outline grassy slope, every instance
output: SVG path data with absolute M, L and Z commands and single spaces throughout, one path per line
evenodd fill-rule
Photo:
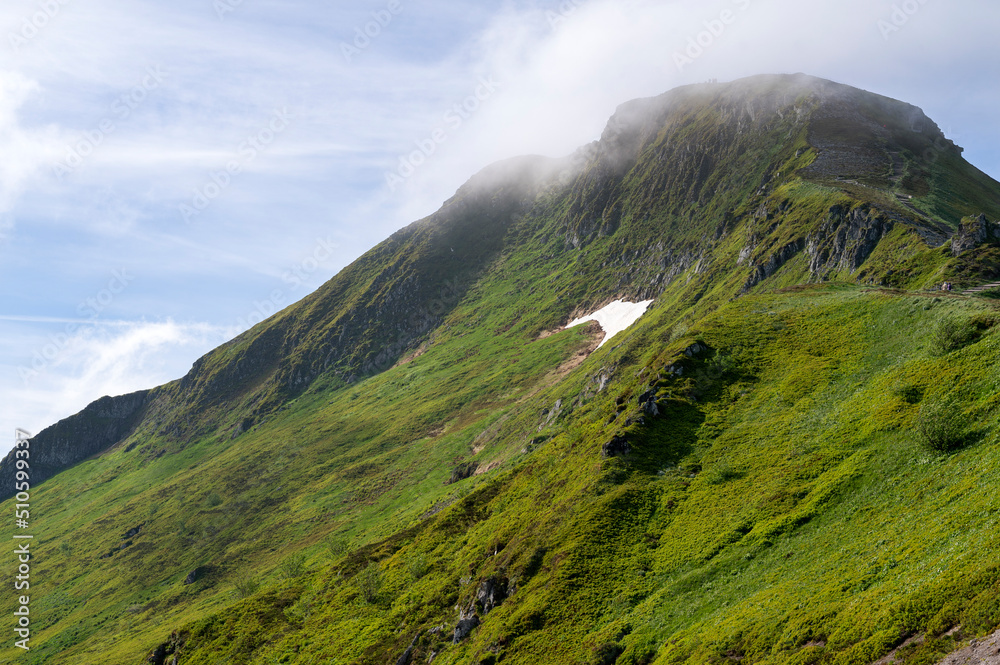
M 210 438 L 154 460 L 119 450 L 66 471 L 58 484 L 44 484 L 36 494 L 40 546 L 37 595 L 42 627 L 59 620 L 52 628 L 36 633 L 42 645 L 27 658 L 32 662 L 51 662 L 55 654 L 68 658 L 108 653 L 108 622 L 124 654 L 148 650 L 149 632 L 230 604 L 227 587 L 219 590 L 215 584 L 238 577 L 241 567 L 268 572 L 289 552 L 313 545 L 333 531 L 355 543 L 379 538 L 453 496 L 455 489 L 443 486 L 457 460 L 466 457 L 479 421 L 497 417 L 495 411 L 530 388 L 545 372 L 587 340 L 570 331 L 516 351 L 520 361 L 498 366 L 489 359 L 495 354 L 511 358 L 511 348 L 481 349 L 485 356 L 455 363 L 431 350 L 417 361 L 334 396 L 306 395 L 268 426 L 231 441 Z M 143 526 L 130 547 L 105 560 L 98 557 L 120 546 L 128 529 Z M 180 583 L 198 565 L 213 568 L 203 582 L 187 587 Z M 67 543 L 61 550 L 48 543 Z M 47 606 L 59 603 L 58 613 Z M 312 554 L 323 557 L 321 546 Z
M 619 177 L 598 160 L 565 190 L 549 187 L 526 216 L 502 217 L 502 233 L 455 227 L 445 244 L 481 258 L 477 270 L 411 361 L 349 386 L 332 371 L 247 433 L 233 439 L 233 425 L 256 413 L 252 391 L 223 405 L 224 416 L 179 409 L 171 419 L 196 422 L 186 437 L 164 437 L 152 423 L 126 445 L 65 472 L 37 489 L 36 647 L 27 655 L 7 649 L 0 657 L 26 663 L 136 662 L 177 628 L 189 639 L 181 662 L 394 662 L 418 632 L 421 657 L 444 644 L 425 630 L 454 623 L 480 581 L 494 573 L 517 581 L 518 590 L 464 645 L 443 650 L 439 661 L 584 662 L 623 648 L 625 662 L 659 659 L 710 662 L 730 653 L 783 662 L 809 654 L 861 663 L 907 632 L 962 621 L 970 633 L 993 624 L 989 548 L 956 550 L 953 523 L 964 512 L 975 516 L 960 535 L 985 542 L 993 512 L 986 490 L 969 479 L 989 477 L 996 431 L 983 430 L 978 444 L 954 456 L 930 456 L 914 442 L 912 396 L 960 384 L 971 415 L 995 418 L 996 334 L 942 360 L 925 349 L 938 319 L 981 306 L 859 291 L 850 287 L 772 294 L 767 291 L 810 279 L 801 254 L 756 288 L 762 294 L 732 302 L 749 275 L 736 256 L 753 235 L 756 261 L 817 229 L 831 205 L 857 206 L 875 194 L 800 179 L 795 171 L 812 163 L 803 128 L 781 123 L 736 137 L 696 103 L 678 106 L 662 130 L 651 133 L 630 172 Z M 600 350 L 575 372 L 556 371 L 590 342 L 580 330 L 540 337 L 567 320 L 576 308 L 652 291 L 659 296 L 653 311 L 616 346 Z M 943 249 L 931 250 L 898 226 L 857 274 L 833 275 L 919 288 L 964 268 Z M 326 288 L 370 289 L 382 303 L 394 293 L 378 286 L 379 270 L 406 262 L 434 267 L 442 245 L 410 234 L 383 259 L 357 264 L 365 279 Z M 659 384 L 661 418 L 637 425 L 637 398 L 696 336 L 714 349 L 706 359 L 683 361 L 690 372 Z M 374 561 L 385 579 L 374 603 L 361 600 L 357 575 Z M 600 460 L 600 444 L 626 431 L 635 448 L 629 460 Z M 856 556 L 887 557 L 887 543 L 900 544 L 890 568 L 859 572 Z M 248 348 L 227 345 L 210 359 L 209 380 Z M 257 596 L 237 602 L 231 591 L 248 573 L 264 585 Z M 453 467 L 471 460 L 489 472 L 446 486 Z M 318 296 L 295 310 L 326 322 L 329 303 Z M 328 342 L 303 322 L 303 332 L 305 357 Z M 971 585 L 966 603 L 941 590 L 951 578 Z M 413 302 L 427 299 L 450 274 L 432 275 Z M 689 147 L 702 145 L 715 163 L 683 161 Z M 380 328 L 359 357 L 395 341 Z M 852 602 L 874 607 L 870 626 L 858 620 Z M 129 547 L 101 559 L 124 542 L 127 530 L 142 525 Z M 614 219 L 620 227 L 597 231 L 593 219 Z M 192 585 L 182 581 L 199 566 L 203 576 Z M 567 245 L 572 232 L 584 240 L 578 250 Z M 773 212 L 764 225 L 755 213 L 763 207 Z M 349 555 L 327 545 L 346 541 Z M 614 377 L 600 393 L 600 374 Z
M 941 357 L 926 348 L 938 321 L 980 314 L 983 304 L 835 287 L 747 298 L 727 306 L 674 343 L 662 311 L 644 320 L 620 349 L 602 350 L 588 360 L 583 372 L 618 363 L 615 386 L 595 396 L 551 431 L 555 436 L 445 512 L 386 542 L 314 569 L 190 630 L 188 663 L 211 663 L 220 655 L 228 662 L 392 662 L 419 633 L 418 654 L 440 651 L 437 662 L 466 664 L 494 656 L 511 663 L 595 662 L 601 647 L 613 644 L 625 652 L 619 662 L 717 662 L 732 654 L 759 662 L 869 662 L 914 633 L 932 637 L 914 654 L 920 663 L 952 646 L 955 637 L 939 637 L 958 623 L 971 636 L 1000 622 L 1000 570 L 996 553 L 998 507 L 991 483 L 998 466 L 998 380 L 992 368 L 1000 357 L 1000 339 L 994 331 L 966 348 Z M 713 349 L 700 359 L 685 361 L 688 377 L 657 382 L 666 417 L 627 427 L 636 450 L 630 460 L 600 460 L 599 447 L 637 407 L 636 396 L 694 338 Z M 962 396 L 975 441 L 959 453 L 943 455 L 927 450 L 913 430 L 920 402 L 954 391 Z M 499 573 L 517 581 L 518 591 L 467 642 L 454 648 L 426 630 L 438 624 L 453 628 L 457 605 L 469 604 L 480 581 Z M 384 584 L 374 603 L 361 599 L 356 576 L 371 560 L 381 568 Z M 251 608 L 271 622 L 258 649 L 249 649 L 247 640 L 260 629 L 246 617 Z M 584 385 L 555 387 L 542 401 L 570 397 Z M 654 353 L 647 344 L 656 338 L 665 342 Z

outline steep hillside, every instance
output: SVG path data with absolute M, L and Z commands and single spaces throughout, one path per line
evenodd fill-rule
M 496 165 L 476 176 L 435 214 L 393 235 L 314 293 L 200 360 L 182 380 L 128 398 L 107 398 L 32 439 L 33 474 L 32 649 L 5 648 L 0 660 L 23 663 L 418 663 L 470 663 L 873 662 L 906 642 L 897 659 L 930 663 L 965 639 L 1000 626 L 1000 562 L 996 557 L 998 359 L 996 300 L 926 291 L 948 278 L 961 288 L 1000 278 L 1000 185 L 973 167 L 919 108 L 799 74 L 693 86 L 621 106 L 599 140 L 565 159 L 523 158 Z M 641 321 L 597 351 L 594 324 L 562 331 L 567 322 L 617 298 L 656 300 Z M 13 489 L 14 455 L 0 464 Z

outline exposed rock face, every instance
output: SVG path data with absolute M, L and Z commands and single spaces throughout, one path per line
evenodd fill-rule
M 967 646 L 951 654 L 942 660 L 938 665 L 965 665 L 969 664 L 984 665 L 1000 665 L 1000 629 L 990 635 L 977 639 L 972 639 Z
M 205 577 L 210 571 L 210 567 L 206 566 L 198 566 L 187 575 L 183 583 L 185 585 L 190 585 Z
M 480 625 L 480 621 L 479 617 L 473 614 L 466 618 L 462 618 L 458 623 L 454 631 L 453 644 L 458 644 L 469 636 L 474 629 Z
M 457 465 L 453 470 L 449 478 L 445 483 L 447 485 L 457 483 L 474 475 L 478 469 L 479 466 L 477 462 L 470 462 Z
M 410 665 L 412 657 L 413 649 L 412 647 L 408 647 L 396 662 L 396 665 Z
M 625 437 L 620 435 L 616 435 L 602 446 L 602 457 L 607 458 L 628 455 L 631 451 L 630 445 Z
M 656 391 L 651 389 L 642 394 L 639 398 L 639 403 L 643 411 L 651 416 L 655 417 L 660 415 L 659 407 L 656 398 Z
M 543 419 L 537 430 L 539 432 L 548 427 L 558 418 L 562 411 L 562 399 L 557 400 L 552 408 L 543 414 Z
M 491 576 L 482 582 L 477 592 L 475 604 L 484 617 L 488 615 L 491 611 L 502 604 L 507 598 L 509 594 L 509 581 L 504 577 Z
M 822 81 L 813 81 L 818 104 L 810 120 L 808 138 L 809 144 L 818 150 L 818 158 L 802 172 L 814 177 L 863 182 L 885 185 L 892 170 L 892 155 L 882 147 L 888 145 L 905 145 L 916 154 L 931 149 L 932 155 L 943 154 L 961 155 L 962 149 L 946 138 L 938 126 L 918 108 L 912 105 L 876 95 L 864 95 L 864 105 L 859 103 L 863 97 L 859 91 Z
M 809 272 L 815 279 L 824 280 L 832 272 L 854 272 L 867 260 L 881 239 L 893 229 L 893 222 L 871 210 L 866 210 L 861 207 L 849 211 L 838 205 L 831 208 L 826 219 L 817 231 L 806 237 L 806 251 L 809 257 Z
M 413 653 L 420 636 L 419 634 L 414 637 L 409 646 L 397 660 L 395 665 L 410 665 L 412 661 Z
M 643 403 L 643 411 L 651 416 L 656 417 L 660 415 L 660 413 L 658 405 L 655 398 Z
M 131 434 L 148 404 L 152 391 L 142 391 L 118 397 L 104 397 L 91 404 L 81 412 L 46 429 L 30 440 L 30 474 L 32 487 L 77 463 L 111 447 Z M 15 495 L 15 455 L 13 451 L 0 464 L 0 499 L 5 499 Z
M 493 575 L 484 580 L 478 588 L 473 602 L 464 610 L 460 614 L 459 621 L 454 631 L 453 644 L 457 644 L 466 639 L 476 627 L 481 624 L 480 614 L 484 618 L 493 610 L 500 605 L 513 593 L 513 589 L 508 579 L 504 576 Z
M 803 249 L 805 243 L 801 238 L 782 247 L 770 255 L 765 262 L 752 266 L 751 274 L 742 289 L 743 293 L 747 293 L 756 285 L 775 274 L 789 260 Z
M 684 355 L 690 358 L 694 357 L 699 356 L 703 353 L 709 349 L 699 342 L 696 342 L 683 351 Z
M 179 633 L 175 630 L 171 635 L 167 642 L 160 644 L 147 658 L 146 662 L 152 665 L 178 665 L 181 654 L 187 637 L 187 633 Z
M 951 252 L 953 256 L 957 256 L 985 242 L 992 240 L 1000 240 L 1000 223 L 995 222 L 991 223 L 983 213 L 977 219 L 961 224 L 958 232 L 952 240 Z

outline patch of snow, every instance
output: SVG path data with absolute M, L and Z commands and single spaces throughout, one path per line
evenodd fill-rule
M 588 316 L 574 320 L 565 327 L 568 328 L 591 321 L 596 321 L 606 333 L 598 349 L 618 333 L 626 329 L 636 322 L 647 310 L 654 300 L 649 300 L 637 303 L 626 302 L 621 300 L 617 300 Z

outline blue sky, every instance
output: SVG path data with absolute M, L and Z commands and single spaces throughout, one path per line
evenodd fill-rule
M 617 104 L 688 83 L 774 72 L 807 72 L 911 102 L 927 112 L 975 165 L 1000 179 L 999 90 L 996 77 L 1000 7 L 982 0 L 831 1 L 727 0 L 679 2 L 632 0 L 451 1 L 365 0 L 349 4 L 256 0 L 6 0 L 0 8 L 0 373 L 0 437 L 13 439 L 15 426 L 35 432 L 106 394 L 119 394 L 180 378 L 195 359 L 266 315 L 301 298 L 394 230 L 431 213 L 476 171 L 499 159 L 527 153 L 561 156 L 598 137 Z

